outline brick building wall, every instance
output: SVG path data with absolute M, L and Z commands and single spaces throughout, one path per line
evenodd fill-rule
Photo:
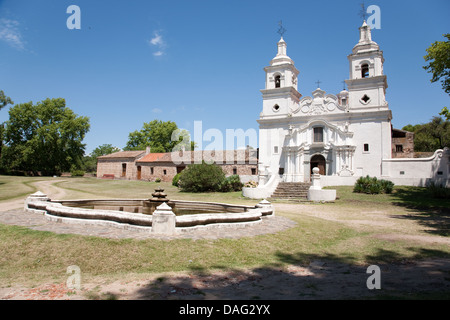
M 154 181 L 159 178 L 162 181 L 171 182 L 174 176 L 183 170 L 187 165 L 183 163 L 178 165 L 171 159 L 171 153 L 147 153 L 143 151 L 134 152 L 129 151 L 125 152 L 119 152 L 106 156 L 98 157 L 97 168 L 97 178 L 108 178 L 134 180 Z M 242 181 L 257 180 L 257 162 L 256 158 L 250 158 L 247 152 L 247 158 L 243 158 L 240 152 L 231 151 L 231 154 L 235 154 L 235 159 L 234 163 L 228 163 L 230 158 L 224 158 L 228 161 L 218 161 L 218 165 L 222 168 L 226 176 L 236 174 L 240 176 Z M 191 163 L 194 163 L 194 153 L 190 154 L 192 160 Z M 197 156 L 203 151 L 195 151 Z
M 402 130 L 394 129 L 392 131 L 392 158 L 414 158 L 414 133 Z

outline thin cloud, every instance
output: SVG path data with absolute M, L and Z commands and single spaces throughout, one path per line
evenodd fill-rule
M 161 46 L 164 43 L 162 39 L 162 36 L 155 32 L 155 34 L 154 39 L 153 37 L 150 41 L 150 43 L 153 45 Z
M 158 108 L 153 108 L 152 111 L 154 113 L 162 113 L 162 110 Z
M 11 20 L 2 18 L 0 20 L 0 40 L 5 42 L 9 45 L 19 50 L 25 50 L 25 43 L 22 37 L 21 33 L 19 29 L 19 22 L 15 20 Z
M 154 47 L 157 51 L 154 52 L 153 55 L 158 57 L 164 55 L 165 53 L 166 44 L 162 36 L 159 31 L 154 31 L 153 38 L 151 38 L 148 42 L 150 45 Z

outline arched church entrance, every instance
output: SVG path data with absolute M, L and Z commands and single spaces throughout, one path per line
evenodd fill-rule
M 321 175 L 325 175 L 326 169 L 326 162 L 325 158 L 321 155 L 315 155 L 311 158 L 310 163 L 310 172 L 312 176 L 312 171 L 314 167 L 318 167 L 319 169 L 319 174 Z

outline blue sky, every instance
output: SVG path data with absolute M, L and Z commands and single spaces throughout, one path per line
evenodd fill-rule
M 287 31 L 284 36 L 288 46 L 287 52 L 299 70 L 299 92 L 309 97 L 320 79 L 320 88 L 333 95 L 342 90 L 342 81 L 349 78 L 348 54 L 359 39 L 358 27 L 363 23 L 358 14 L 362 0 L 336 1 L 315 1 L 215 0 L 205 1 L 183 0 L 172 1 L 38 0 L 0 0 L 0 88 L 17 103 L 36 102 L 49 98 L 65 97 L 67 105 L 77 113 L 90 118 L 91 129 L 85 139 L 87 153 L 102 144 L 109 143 L 120 148 L 125 146 L 129 133 L 142 127 L 143 123 L 156 119 L 176 122 L 179 127 L 193 131 L 195 121 L 202 121 L 203 131 L 214 127 L 224 133 L 226 129 L 258 129 L 257 119 L 262 109 L 262 98 L 260 90 L 264 88 L 265 75 L 263 69 L 276 54 L 278 21 L 282 20 Z M 445 106 L 449 106 L 449 97 L 442 89 L 440 83 L 430 83 L 431 75 L 423 69 L 425 50 L 432 42 L 444 39 L 442 34 L 450 32 L 450 0 L 430 0 L 426 1 L 365 1 L 366 6 L 377 5 L 381 10 L 381 29 L 372 29 L 372 37 L 380 46 L 385 58 L 384 71 L 388 80 L 387 100 L 392 111 L 394 127 L 427 122 Z M 70 16 L 66 11 L 71 4 L 81 8 L 81 30 L 69 30 L 65 23 Z M 8 120 L 8 107 L 0 111 L 0 121 Z

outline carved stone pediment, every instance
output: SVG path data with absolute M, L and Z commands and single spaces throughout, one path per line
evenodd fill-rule
M 344 112 L 346 107 L 339 104 L 339 100 L 337 96 L 330 94 L 325 94 L 327 93 L 319 88 L 312 92 L 313 97 L 306 97 L 300 100 L 299 104 L 292 109 L 293 114 L 299 113 L 301 115 L 319 115 L 338 112 Z

